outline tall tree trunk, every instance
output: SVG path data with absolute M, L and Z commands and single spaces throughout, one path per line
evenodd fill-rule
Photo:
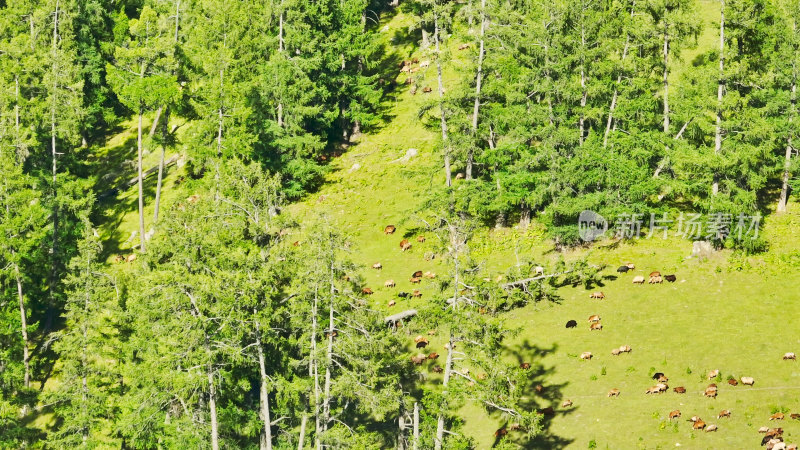
M 525 228 L 529 226 L 531 218 L 531 213 L 530 206 L 524 201 L 522 201 L 520 207 L 520 227 Z
M 607 145 L 608 137 L 610 133 L 615 109 L 617 105 L 618 95 L 618 88 L 622 79 L 622 73 L 620 73 L 617 78 L 614 89 L 608 115 L 606 127 L 604 134 L 603 145 L 604 149 Z M 621 58 L 621 63 L 625 62 L 628 52 L 630 44 L 630 33 L 626 31 L 626 39 Z M 631 10 L 630 17 L 633 19 L 635 7 L 635 0 L 631 1 Z
M 418 450 L 419 446 L 419 405 L 416 401 L 414 405 L 413 418 L 413 450 Z
M 22 162 L 22 157 L 23 157 L 21 149 L 22 147 L 20 131 L 20 114 L 19 99 L 20 97 L 19 76 L 15 74 L 15 104 L 14 108 L 15 118 L 15 141 L 16 155 L 20 162 Z
M 279 25 L 278 48 L 278 52 L 282 53 L 284 49 L 284 13 L 282 9 L 283 2 L 281 0 L 281 10 L 279 16 Z M 278 127 L 283 128 L 284 124 L 283 119 L 283 103 L 279 100 L 277 107 L 277 123 Z
M 138 168 L 138 202 L 139 222 L 140 244 L 140 250 L 143 254 L 146 249 L 146 243 L 144 215 L 143 188 L 143 155 L 142 132 L 142 126 L 144 107 L 140 105 L 138 113 L 137 142 Z
M 22 282 L 18 264 L 14 263 L 14 267 L 17 287 L 20 315 L 20 325 L 23 342 L 23 354 L 24 376 L 24 384 L 25 388 L 30 388 L 30 366 L 29 343 L 29 338 L 27 328 L 27 316 L 23 292 Z
M 259 323 L 256 319 L 255 323 L 256 339 L 256 343 L 258 354 L 258 358 L 260 378 L 260 404 L 261 414 L 264 425 L 264 441 L 265 445 L 262 446 L 264 450 L 272 450 L 271 422 L 267 383 L 267 377 L 265 363 L 265 359 L 261 340 Z M 254 309 L 254 317 L 256 312 Z
M 317 360 L 316 332 L 318 324 L 318 292 L 315 288 L 314 304 L 312 310 L 312 334 L 311 361 L 310 370 L 313 370 L 314 396 L 315 438 L 315 449 L 322 450 L 321 437 L 322 431 L 320 413 L 320 399 L 321 395 L 320 391 L 319 374 Z
M 448 351 L 444 370 L 443 393 L 445 399 L 447 396 L 447 388 L 451 375 L 454 348 L 453 350 L 454 339 L 451 331 L 448 345 Z M 445 420 L 444 414 L 440 413 L 437 419 L 437 427 L 434 445 L 435 450 L 441 450 L 443 444 Z
M 216 403 L 216 387 L 214 381 L 214 377 L 211 363 L 208 363 L 207 370 L 207 374 L 209 385 L 209 406 L 211 426 L 211 442 L 212 450 L 219 450 L 219 444 L 218 423 Z
M 441 126 L 446 182 L 447 187 L 452 186 L 450 144 L 448 134 L 444 102 L 444 91 L 442 73 L 442 67 L 440 45 L 440 33 L 437 13 L 434 10 L 434 38 L 436 53 L 437 74 L 439 98 L 439 103 L 441 115 Z
M 333 361 L 333 348 L 334 332 L 335 328 L 334 323 L 334 297 L 335 293 L 334 278 L 334 268 L 331 266 L 330 294 L 331 296 L 329 306 L 329 323 L 327 340 L 325 380 L 323 396 L 323 415 L 322 432 L 327 431 L 330 420 L 331 382 L 331 372 Z
M 47 324 L 45 328 L 49 329 L 55 310 L 55 291 L 57 282 L 58 272 L 57 268 L 58 262 L 59 244 L 58 240 L 59 230 L 59 219 L 60 213 L 57 198 L 58 187 L 57 184 L 57 157 L 58 155 L 56 143 L 56 114 L 58 81 L 56 60 L 58 60 L 58 28 L 60 11 L 59 10 L 59 0 L 56 0 L 54 16 L 52 51 L 52 76 L 53 78 L 51 106 L 50 110 L 52 173 L 53 205 L 52 218 L 53 223 L 51 253 L 52 263 L 50 269 L 50 274 L 48 282 L 48 299 L 50 303 L 47 315 Z M 31 18 L 31 27 L 33 27 L 33 22 Z
M 162 113 L 163 107 L 164 106 L 160 106 L 156 111 L 153 122 L 150 129 L 149 136 L 153 137 L 155 133 Z
M 670 113 L 669 106 L 669 90 L 668 73 L 669 73 L 668 66 L 669 58 L 668 60 L 669 52 L 669 39 L 667 19 L 665 14 L 664 22 L 665 21 L 664 29 L 663 44 L 663 86 L 664 90 L 663 95 L 663 130 L 665 135 L 669 135 L 670 120 L 669 113 Z
M 309 378 L 314 379 L 315 369 L 316 342 L 317 326 L 317 296 L 315 290 L 314 302 L 311 313 L 311 317 L 312 327 L 310 335 L 309 360 L 309 368 L 308 372 Z M 298 441 L 298 450 L 303 450 L 309 413 L 306 410 L 302 415 Z M 315 382 L 314 409 L 316 418 L 316 406 L 317 402 L 316 387 L 316 379 Z M 311 397 L 309 395 L 308 407 L 310 410 Z M 319 447 L 318 443 L 315 447 Z M 319 431 L 317 426 L 317 432 Z
M 154 206 L 154 215 L 153 222 L 155 225 L 158 221 L 161 192 L 165 166 L 165 161 L 166 141 L 168 137 L 169 113 L 169 107 L 166 107 L 164 114 L 164 119 L 165 123 L 162 127 L 162 141 L 157 182 Z
M 785 156 L 784 169 L 782 177 L 782 184 L 780 196 L 777 207 L 777 212 L 781 213 L 787 210 L 789 173 L 791 165 L 791 160 L 793 149 L 793 139 L 794 130 L 792 125 L 796 114 L 796 95 L 797 73 L 796 62 L 793 60 L 792 67 L 791 105 L 789 116 L 789 131 L 787 141 Z M 796 24 L 793 25 L 793 33 L 796 33 Z
M 477 135 L 478 119 L 480 103 L 480 99 L 482 80 L 482 71 L 485 52 L 484 40 L 486 24 L 486 0 L 481 0 L 481 12 L 480 16 L 481 24 L 480 28 L 479 51 L 477 66 L 475 96 L 473 108 L 472 127 L 473 141 L 476 141 L 475 136 Z M 472 179 L 474 152 L 471 146 L 468 151 L 465 172 L 465 177 L 467 180 Z
M 586 87 L 585 62 L 585 58 L 581 56 L 580 83 L 582 91 L 582 95 L 580 103 L 581 110 L 579 120 L 579 145 L 582 146 L 584 142 L 585 134 L 585 109 L 587 102 L 588 93 Z M 581 46 L 583 52 L 586 48 L 585 29 L 585 20 L 582 10 L 581 25 Z
M 716 115 L 715 138 L 715 155 L 719 155 L 721 151 L 722 141 L 722 106 L 724 91 L 724 48 L 725 0 L 721 0 L 720 41 L 719 74 Z M 716 168 L 713 176 L 712 195 L 717 195 L 719 190 L 719 174 Z

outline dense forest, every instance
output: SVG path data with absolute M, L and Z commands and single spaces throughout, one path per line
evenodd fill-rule
M 591 283 L 598 269 L 583 261 L 547 268 L 556 275 L 539 284 L 527 284 L 534 265 L 510 275 L 506 285 L 489 281 L 470 252 L 469 241 L 476 228 L 540 222 L 556 249 L 580 245 L 577 223 L 581 210 L 595 210 L 612 219 L 619 214 L 681 212 L 767 215 L 785 212 L 797 182 L 796 132 L 800 5 L 799 0 L 720 0 L 714 49 L 695 53 L 703 25 L 692 0 L 402 0 L 393 2 L 276 0 L 0 0 L 0 353 L 0 448 L 470 448 L 473 444 L 460 430 L 459 405 L 469 401 L 502 415 L 532 438 L 540 431 L 541 414 L 524 402 L 524 369 L 494 357 L 514 331 L 499 313 L 548 296 L 556 285 Z M 426 98 L 416 117 L 437 134 L 436 157 L 441 163 L 420 224 L 449 272 L 438 277 L 439 293 L 409 326 L 422 342 L 429 331 L 447 332 L 441 384 L 422 383 L 409 359 L 406 339 L 365 300 L 371 293 L 352 258 L 352 240 L 326 217 L 295 216 L 286 208 L 322 187 L 331 162 L 367 134 L 391 122 L 390 105 L 406 90 Z M 127 188 L 137 191 L 138 229 L 130 255 L 112 255 L 98 233 L 103 205 Z M 136 179 L 126 187 L 113 186 L 96 168 L 96 151 L 128 123 L 135 124 Z M 176 201 L 162 201 L 162 181 L 172 152 L 180 152 L 185 182 L 200 194 Z M 723 237 L 713 244 L 752 253 L 768 250 L 763 239 Z M 387 38 L 383 20 L 399 12 L 413 18 L 404 31 Z M 159 154 L 155 192 L 145 188 L 144 154 Z M 416 52 L 398 57 L 386 42 L 411 42 Z M 32 419 L 46 412 L 56 424 L 46 431 Z M 114 257 L 128 260 L 125 270 L 111 270 Z

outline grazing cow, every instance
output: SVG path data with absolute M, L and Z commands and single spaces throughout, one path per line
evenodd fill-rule
M 551 416 L 555 414 L 553 407 L 547 407 L 537 411 L 541 414 Z
M 601 319 L 599 315 L 593 315 L 589 317 L 588 322 L 592 323 L 599 322 Z
M 732 386 L 736 386 L 738 385 L 738 381 L 736 380 L 737 379 L 731 378 L 727 380 L 728 384 Z
M 602 292 L 595 292 L 590 295 L 590 298 L 595 299 L 603 299 L 605 298 L 605 294 Z
M 405 298 L 409 297 L 410 294 L 406 292 L 402 291 L 398 293 L 398 297 L 401 298 Z
M 496 438 L 502 438 L 507 435 L 508 432 L 506 428 L 504 426 L 503 428 L 499 428 L 499 429 L 495 431 L 494 436 Z
M 598 330 L 602 330 L 603 327 L 602 324 L 598 323 L 593 323 L 590 325 L 590 329 L 591 331 Z
M 362 294 L 368 295 L 372 295 L 374 293 L 372 289 L 368 288 L 363 288 L 362 290 Z
M 633 278 L 633 284 L 644 284 L 645 280 L 643 276 L 637 276 Z
M 466 43 L 459 45 L 458 50 L 464 50 L 469 48 L 470 46 L 470 44 Z
M 534 270 L 534 275 L 539 276 L 543 275 L 544 273 L 544 267 L 540 266 L 536 266 L 533 270 Z
M 706 423 L 700 419 L 699 419 L 693 423 L 693 429 L 696 430 L 701 430 L 705 428 L 706 427 Z
M 428 68 L 430 64 L 430 61 L 426 61 L 421 61 L 419 64 L 421 68 Z
M 672 283 L 676 281 L 676 275 L 672 274 L 670 275 L 665 275 L 664 278 L 667 281 Z
M 135 254 L 131 254 L 126 257 L 126 262 L 130 263 L 137 259 L 137 255 L 134 253 Z
M 410 243 L 407 239 L 403 239 L 400 243 L 399 245 L 402 251 L 405 251 L 410 249 L 411 248 L 411 244 Z
M 514 431 L 516 431 L 522 429 L 521 425 L 518 423 L 513 423 L 509 425 L 509 430 Z
M 631 270 L 634 270 L 635 269 L 635 265 L 632 263 L 628 262 L 627 264 L 626 262 L 626 266 Z
M 620 394 L 620 390 L 616 388 L 613 388 L 608 392 L 607 397 L 618 397 Z
M 441 366 L 435 365 L 437 366 L 434 366 L 432 370 L 433 370 L 434 373 L 441 373 L 443 372 L 443 368 Z
M 657 386 L 652 386 L 646 390 L 645 394 L 653 394 L 660 393 L 662 392 L 660 388 Z
M 577 326 L 577 321 L 575 320 L 569 320 L 566 324 L 566 328 L 576 328 Z
M 695 415 L 690 418 L 689 421 L 694 422 L 698 422 L 696 421 L 701 420 L 699 416 Z
M 427 347 L 427 346 L 429 343 L 429 341 L 427 339 L 423 338 L 423 339 L 417 342 L 416 343 L 416 348 L 421 349 Z
M 126 258 L 122 255 L 116 255 L 114 259 L 115 264 L 116 263 L 120 263 L 126 260 Z
M 705 432 L 713 432 L 717 431 L 717 425 L 713 424 L 711 424 L 706 427 Z
M 791 415 L 790 413 L 790 418 L 796 420 L 800 420 L 800 414 L 796 413 L 792 413 Z
M 623 352 L 628 353 L 632 351 L 632 348 L 628 345 L 624 345 L 619 347 L 620 352 Z
M 421 278 L 413 277 L 414 278 L 410 278 L 410 282 L 413 284 L 417 284 L 421 283 Z
M 427 357 L 428 359 L 433 360 L 437 359 L 439 357 L 438 353 L 434 352 L 431 352 Z
M 611 350 L 612 355 L 616 356 L 620 354 L 621 353 L 619 349 L 617 348 L 615 348 Z
M 660 378 L 665 376 L 664 373 L 660 372 L 656 372 L 652 377 L 653 380 L 659 380 Z
M 520 368 L 524 370 L 526 370 L 530 369 L 531 366 L 530 363 L 524 362 L 520 364 Z
M 414 290 L 411 295 L 412 295 L 413 298 L 421 298 L 422 296 L 421 292 L 418 290 Z
M 658 271 L 654 271 L 650 273 L 649 277 L 661 277 L 661 273 Z
M 784 414 L 780 412 L 779 412 L 772 415 L 771 415 L 769 420 L 783 420 L 784 418 Z
M 427 86 L 423 88 L 423 93 L 428 93 L 432 92 L 432 88 L 428 86 Z
M 391 288 L 396 286 L 396 284 L 394 280 L 387 280 L 386 282 L 385 280 L 384 286 L 388 288 Z
M 379 262 L 377 262 L 372 265 L 373 270 L 374 269 L 382 269 L 382 264 Z
M 621 266 L 617 269 L 618 274 L 619 273 L 627 273 L 630 269 L 625 265 Z
M 651 284 L 659 284 L 663 283 L 663 281 L 662 277 L 658 276 L 654 277 L 650 277 L 648 283 Z
M 424 278 L 432 279 L 436 278 L 436 274 L 432 272 L 428 271 L 426 271 L 423 275 Z
M 784 450 L 798 450 L 797 444 L 791 444 L 787 446 L 786 445 L 786 449 Z
M 582 354 L 581 352 L 580 358 L 584 360 L 590 360 L 593 356 L 591 352 L 583 352 Z
M 674 392 L 680 394 L 685 394 L 686 392 L 686 391 L 685 387 L 680 386 L 678 387 L 673 388 L 673 389 Z
M 402 73 L 410 73 L 411 71 L 411 67 L 406 65 L 407 66 L 404 66 L 400 69 Z
M 414 342 L 416 343 L 420 342 L 424 340 L 426 340 L 422 335 L 418 335 L 414 338 Z
M 563 402 L 562 401 L 561 407 L 563 408 L 567 408 L 572 406 L 573 404 L 571 400 L 568 399 Z
M 393 300 L 390 300 L 388 304 L 389 307 L 395 306 L 396 304 L 397 303 Z
M 707 379 L 713 379 L 719 376 L 719 370 L 717 369 L 714 370 L 710 371 L 707 376 Z
M 718 419 L 721 418 L 730 418 L 731 416 L 731 412 L 728 410 L 723 410 L 717 415 Z
M 424 243 L 426 240 L 425 236 L 419 235 L 421 236 L 417 236 L 416 240 L 420 243 Z
M 534 388 L 537 394 L 541 394 L 543 392 L 544 388 L 541 384 L 537 384 Z
M 791 352 L 787 352 L 789 353 L 785 353 L 783 357 L 783 360 L 796 360 L 796 356 L 795 353 Z
M 765 445 L 766 450 L 785 450 L 787 445 L 782 441 L 783 437 L 771 438 L 766 436 L 762 441 L 762 445 Z
M 424 273 L 420 270 L 418 270 L 413 273 L 411 277 L 414 278 L 421 278 L 423 274 Z
M 704 396 L 712 398 L 716 398 L 717 394 L 717 388 L 715 387 L 707 387 L 704 392 Z
M 661 376 L 656 379 L 661 383 L 665 383 L 668 382 L 668 378 L 664 375 L 662 374 Z
M 415 57 L 411 59 L 411 63 L 413 64 L 417 64 L 419 63 L 419 59 Z
M 412 356 L 411 359 L 412 363 L 413 363 L 416 365 L 420 365 L 426 360 L 426 356 L 421 354 L 422 355 Z
M 669 413 L 668 418 L 670 420 L 675 419 L 681 417 L 681 412 L 678 410 L 674 410 Z
M 396 227 L 393 225 L 387 225 L 384 230 L 384 234 L 387 235 L 394 234 L 396 230 Z
M 291 244 L 295 247 L 299 247 L 300 243 L 299 241 L 296 241 Z
M 760 433 L 767 433 L 769 430 L 769 428 L 765 426 L 763 426 L 758 429 L 759 434 Z
M 750 386 L 753 386 L 754 384 L 754 378 L 750 377 L 741 377 L 741 380 L 742 384 Z

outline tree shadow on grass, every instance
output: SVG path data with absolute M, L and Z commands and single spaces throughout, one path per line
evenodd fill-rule
M 562 448 L 572 443 L 574 439 L 557 435 L 552 429 L 552 423 L 555 418 L 571 414 L 576 411 L 577 407 L 562 408 L 560 403 L 564 400 L 563 391 L 568 383 L 555 383 L 551 379 L 555 372 L 555 367 L 545 365 L 542 361 L 545 356 L 555 353 L 558 349 L 556 343 L 549 347 L 541 347 L 526 340 L 519 344 L 506 349 L 519 364 L 526 363 L 530 364 L 525 384 L 522 388 L 523 392 L 522 408 L 527 411 L 537 411 L 542 414 L 541 423 L 541 431 L 531 439 L 521 431 L 510 431 L 510 422 L 503 425 L 509 432 L 505 437 L 499 436 L 495 437 L 493 447 L 499 444 L 502 439 L 515 443 L 523 448 L 536 448 L 547 449 Z M 500 412 L 495 411 L 489 413 L 490 417 L 500 417 Z

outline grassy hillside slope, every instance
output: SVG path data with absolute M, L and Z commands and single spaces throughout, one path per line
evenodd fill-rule
M 533 363 L 527 390 L 531 408 L 553 407 L 556 415 L 546 417 L 544 434 L 531 444 L 512 432 L 508 437 L 529 448 L 660 448 L 680 446 L 690 448 L 754 448 L 760 443 L 759 426 L 771 425 L 769 414 L 779 410 L 800 412 L 800 365 L 780 359 L 784 352 L 800 352 L 800 334 L 794 325 L 800 318 L 800 206 L 790 207 L 793 213 L 767 219 L 765 233 L 772 248 L 768 254 L 745 258 L 724 251 L 705 261 L 689 259 L 690 241 L 653 239 L 557 254 L 536 225 L 526 229 L 513 228 L 482 230 L 472 244 L 473 255 L 486 261 L 487 276 L 502 273 L 524 255 L 548 265 L 561 256 L 572 259 L 588 254 L 590 261 L 615 267 L 625 261 L 634 261 L 638 269 L 615 279 L 613 270 L 606 270 L 605 300 L 589 300 L 589 292 L 581 287 L 560 289 L 561 302 L 532 304 L 507 315 L 508 324 L 524 330 L 501 357 Z M 433 248 L 433 242 L 417 243 L 418 212 L 430 187 L 444 183 L 436 132 L 425 129 L 417 118 L 421 105 L 437 94 L 412 94 L 403 86 L 391 105 L 392 119 L 377 132 L 365 135 L 333 163 L 324 188 L 288 210 L 300 218 L 324 213 L 352 237 L 354 259 L 363 266 L 362 275 L 375 293 L 369 301 L 388 314 L 442 300 L 433 281 L 411 286 L 409 276 L 417 270 L 445 273 L 438 260 L 428 261 L 423 256 Z M 108 255 L 130 252 L 130 234 L 137 229 L 135 187 L 120 194 L 120 202 L 109 204 L 104 220 L 103 235 L 116 243 Z M 465 430 L 483 449 L 495 444 L 494 431 L 504 424 L 502 418 L 467 403 L 461 411 L 466 418 Z M 714 43 L 715 1 L 697 0 L 706 25 L 698 48 L 684 54 L 684 62 Z M 656 370 L 668 374 L 670 387 L 686 386 L 687 394 L 644 395 Z M 192 194 L 191 184 L 175 184 L 180 170 L 172 170 L 165 181 L 165 205 Z M 654 270 L 679 275 L 676 284 L 634 286 L 631 278 Z M 388 42 L 401 42 L 411 19 L 400 14 L 388 20 L 385 35 Z M 718 399 L 703 398 L 706 372 L 718 368 L 722 374 Z M 108 157 L 119 161 L 121 152 L 131 152 L 129 130 L 108 144 Z M 687 418 L 695 414 L 720 427 L 716 433 L 693 432 Z M 782 425 L 787 442 L 800 442 L 800 422 L 787 419 Z M 423 299 L 398 301 L 399 305 L 388 307 L 398 291 L 422 290 Z M 727 386 L 727 376 L 755 376 L 756 386 Z M 400 59 L 418 56 L 413 45 L 406 43 L 391 47 Z M 420 72 L 420 86 L 436 87 L 435 68 Z M 599 313 L 604 327 L 601 332 L 589 332 L 586 317 Z M 440 375 L 431 372 L 431 362 L 421 368 L 430 383 L 438 383 Z M 610 349 L 629 344 L 633 352 L 613 357 Z M 666 414 L 680 408 L 684 417 L 670 424 Z M 382 231 L 387 223 L 398 226 L 397 234 L 386 237 Z M 408 236 L 414 247 L 403 253 L 397 244 Z M 623 395 L 613 399 L 605 397 L 610 388 L 619 388 Z M 446 74 L 446 87 L 459 79 L 454 70 Z M 731 419 L 715 419 L 721 409 L 732 410 Z M 590 361 L 581 361 L 577 356 L 587 350 L 596 356 Z M 412 147 L 418 154 L 407 161 L 398 160 Z M 442 341 L 432 340 L 432 350 L 443 354 Z M 576 330 L 563 327 L 569 318 L 579 321 Z M 382 287 L 388 278 L 397 281 L 397 289 Z M 566 398 L 575 404 L 570 408 L 559 407 Z M 384 266 L 380 271 L 368 268 L 377 261 Z M 155 152 L 148 156 L 148 165 L 155 162 Z M 147 180 L 150 194 L 155 178 Z M 148 207 L 148 229 L 153 210 Z M 468 55 L 453 51 L 459 59 Z M 542 384 L 542 393 L 533 389 Z

